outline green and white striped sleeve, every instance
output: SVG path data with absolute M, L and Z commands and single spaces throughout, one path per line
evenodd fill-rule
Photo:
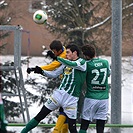
M 86 67 L 87 69 L 86 65 L 86 61 L 84 59 L 80 58 L 76 59 L 78 60 L 72 61 L 59 57 L 57 57 L 57 60 L 63 64 L 65 65 L 73 68 L 76 69 L 83 71 L 86 71 Z

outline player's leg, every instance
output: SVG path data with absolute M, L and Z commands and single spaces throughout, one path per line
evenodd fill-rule
M 29 131 L 37 126 L 41 120 L 45 118 L 50 112 L 58 108 L 59 106 L 60 100 L 59 102 L 60 98 L 58 101 L 58 97 L 60 97 L 60 95 L 59 91 L 54 91 L 51 97 L 47 100 L 42 108 L 38 114 L 30 121 L 28 122 L 30 123 L 26 124 L 26 127 L 20 132 L 23 133 L 28 133 L 28 131 Z
M 62 133 L 60 132 L 64 133 L 68 133 L 68 123 L 64 123 L 66 122 L 66 115 L 63 111 L 63 109 L 61 106 L 59 110 L 60 113 L 58 117 L 58 119 L 56 123 L 56 125 L 52 133 Z
M 97 120 L 96 125 L 96 129 L 97 133 L 104 133 L 105 121 L 106 120 Z
M 66 119 L 66 117 L 65 112 L 63 115 L 63 111 L 58 117 L 56 124 L 56 127 L 55 125 L 54 129 L 52 133 L 60 133 L 61 131 L 61 129 Z
M 68 123 L 66 118 L 66 114 L 64 112 L 60 112 L 60 115 L 58 117 L 58 121 L 57 119 L 56 125 L 52 133 L 68 133 Z
M 77 99 L 75 99 L 74 103 L 73 101 L 71 102 L 72 101 L 68 102 L 68 104 L 67 108 L 64 108 L 64 112 L 65 112 L 67 116 L 68 126 L 70 133 L 77 133 L 76 125 L 77 111 Z
M 82 115 L 80 116 L 82 116 L 80 129 L 79 132 L 80 133 L 86 133 L 87 130 L 91 121 L 91 113 L 92 115 L 91 111 L 92 107 L 92 103 L 91 103 L 90 99 L 86 98 L 85 97 L 82 111 Z
M 66 118 L 64 119 L 65 121 L 64 120 L 63 125 L 61 127 L 61 133 L 68 133 L 68 120 L 66 114 L 64 112 L 62 107 L 58 110 L 60 111 L 60 115 L 62 115 Z
M 86 133 L 87 128 L 88 129 L 90 122 L 90 121 L 83 119 L 81 119 L 81 124 L 80 128 L 79 133 Z
M 68 126 L 70 133 L 77 133 L 76 125 L 77 111 L 77 107 L 79 98 L 71 96 L 68 94 L 66 94 L 63 98 L 62 104 L 63 102 L 63 107 L 64 111 L 67 116 L 68 124 Z
M 68 133 L 68 119 L 66 117 L 66 120 L 61 129 L 61 133 Z
M 96 127 L 97 133 L 103 133 L 104 132 L 105 122 L 107 120 L 108 110 L 108 99 L 104 99 L 106 100 L 99 100 L 98 103 L 98 108 L 95 114 L 95 115 L 94 119 L 98 120 L 96 122 Z
M 6 127 L 8 122 L 6 121 L 5 116 L 4 105 L 3 104 L 1 92 L 0 93 L 0 133 L 7 133 Z
M 68 125 L 70 133 L 77 133 L 76 124 L 76 119 L 72 119 L 67 117 L 68 121 Z
M 7 133 L 6 126 L 7 128 L 7 123 L 8 123 L 5 119 L 4 106 L 3 104 L 0 104 L 0 129 L 1 133 Z
M 61 130 L 61 133 L 68 133 L 68 123 L 64 123 Z
M 50 110 L 45 106 L 43 106 L 39 113 L 32 119 L 27 123 L 25 127 L 21 132 L 22 133 L 28 133 L 29 131 L 37 126 L 41 120 L 45 118 L 51 111 L 52 110 Z

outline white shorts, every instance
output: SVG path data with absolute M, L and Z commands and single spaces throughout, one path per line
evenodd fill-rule
M 108 101 L 109 103 L 108 99 L 100 100 L 93 99 L 87 98 L 86 99 L 85 97 L 84 102 L 82 113 L 82 117 L 83 119 L 91 121 L 94 120 L 98 119 L 103 120 L 107 120 L 108 110 L 108 105 L 109 107 Z
M 55 90 L 54 91 L 51 97 L 46 101 L 45 105 L 48 109 L 53 110 L 57 109 L 57 108 L 61 107 L 63 108 L 65 113 L 68 117 L 72 119 L 76 119 L 77 117 L 77 103 L 79 99 L 80 98 L 69 95 L 66 91 L 57 89 Z

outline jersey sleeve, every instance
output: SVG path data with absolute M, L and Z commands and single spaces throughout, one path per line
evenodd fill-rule
M 79 58 L 79 59 L 75 61 L 71 61 L 66 59 L 60 58 L 62 57 L 57 57 L 57 60 L 63 64 L 65 65 L 73 68 L 76 69 L 83 71 L 86 71 L 86 63 L 84 59 Z
M 62 65 L 55 70 L 51 71 L 43 70 L 43 75 L 50 78 L 55 78 L 59 76 L 61 74 L 62 74 L 65 66 L 63 65 Z
M 57 68 L 61 65 L 61 63 L 55 60 L 56 61 L 54 61 L 47 65 L 43 66 L 41 66 L 41 69 L 44 70 L 51 71 Z

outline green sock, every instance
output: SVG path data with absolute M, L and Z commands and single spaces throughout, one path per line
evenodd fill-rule
M 29 123 L 27 123 L 25 128 L 20 132 L 22 133 L 27 133 L 32 129 L 36 127 L 39 123 L 40 122 L 36 121 L 34 118 L 30 120 Z
M 86 133 L 86 130 L 79 129 L 81 130 L 77 133 Z
M 1 125 L 1 129 L 3 132 L 6 131 L 6 127 L 8 122 L 6 121 L 5 116 L 4 109 L 4 105 L 2 104 L 0 104 L 0 117 Z

